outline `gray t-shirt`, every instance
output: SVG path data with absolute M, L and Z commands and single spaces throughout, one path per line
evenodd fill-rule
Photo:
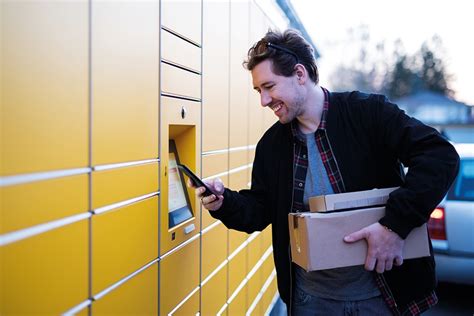
M 371 298 L 381 294 L 375 282 L 374 275 L 370 272 L 366 271 L 363 266 L 356 266 L 324 270 L 307 272 L 302 268 L 294 264 L 296 271 L 296 286 L 300 289 L 309 294 L 320 298 L 348 301 L 361 300 Z M 306 139 L 308 151 L 308 166 L 305 184 L 304 198 L 303 202 L 308 209 L 308 197 L 334 193 L 331 186 L 327 173 L 323 164 L 319 150 L 316 143 L 314 134 L 306 134 Z

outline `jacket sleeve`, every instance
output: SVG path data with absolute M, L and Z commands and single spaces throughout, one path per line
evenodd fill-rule
M 397 157 L 408 170 L 403 185 L 391 194 L 386 206 L 386 214 L 379 222 L 393 230 L 404 239 L 412 229 L 421 225 L 427 221 L 431 213 L 443 198 L 457 174 L 459 166 L 459 156 L 452 145 L 434 129 L 407 115 L 394 104 L 390 103 L 385 97 L 380 96 L 376 105 L 375 113 L 376 131 L 379 138 L 377 142 L 383 142 L 383 146 Z
M 267 186 L 264 181 L 264 170 L 263 147 L 261 140 L 257 146 L 255 158 L 253 163 L 251 189 L 245 189 L 238 192 L 226 188 L 224 194 L 224 199 L 223 204 L 219 210 L 209 212 L 211 216 L 222 221 L 227 228 L 233 229 L 249 233 L 262 230 L 268 226 L 271 220 L 268 208 L 269 203 L 265 203 Z

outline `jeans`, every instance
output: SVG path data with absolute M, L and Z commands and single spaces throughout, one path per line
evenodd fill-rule
M 362 316 L 369 315 L 367 316 L 377 315 L 384 316 L 393 314 L 386 304 L 382 296 L 373 297 L 365 300 L 355 301 L 340 301 L 315 297 L 304 292 L 299 289 L 295 289 L 292 305 L 292 315 L 299 316 L 304 316 L 309 315 L 320 316 Z

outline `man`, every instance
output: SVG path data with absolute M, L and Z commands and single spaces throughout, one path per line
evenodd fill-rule
M 202 197 L 203 188 L 197 188 L 197 193 L 206 209 L 229 228 L 247 232 L 259 231 L 272 224 L 273 250 L 280 296 L 287 305 L 289 312 L 298 315 L 339 315 L 357 313 L 361 315 L 416 315 L 436 304 L 434 265 L 433 256 L 403 261 L 402 251 L 404 240 L 412 229 L 426 222 L 431 212 L 444 196 L 457 172 L 459 159 L 453 147 L 433 129 L 410 117 L 381 95 L 369 95 L 358 92 L 332 93 L 318 85 L 318 73 L 312 48 L 297 31 L 287 30 L 282 34 L 271 30 L 248 51 L 248 59 L 244 64 L 252 75 L 254 89 L 260 94 L 261 104 L 274 112 L 280 121 L 269 128 L 258 143 L 253 167 L 251 189 L 238 192 L 225 189 L 219 180 L 208 183 L 217 194 Z M 386 214 L 379 222 L 346 236 L 344 240 L 349 243 L 364 239 L 368 242 L 368 252 L 365 265 L 319 271 L 308 272 L 291 262 L 288 229 L 288 212 L 308 211 L 308 197 L 322 194 L 346 192 L 400 186 L 390 196 L 386 208 Z M 405 177 L 401 163 L 410 169 Z

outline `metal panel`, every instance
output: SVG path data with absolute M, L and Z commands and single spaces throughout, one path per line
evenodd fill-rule
M 93 165 L 156 158 L 158 154 L 158 135 L 159 39 L 159 3 L 155 1 L 129 1 L 125 2 L 115 1 L 92 1 L 92 95 L 92 153 Z
M 73 215 L 88 211 L 88 175 L 80 175 L 70 177 L 60 178 L 0 188 L 0 206 L 2 214 L 2 223 L 0 226 L 0 233 L 4 233 L 21 229 Z
M 2 77 L 0 88 L 2 92 L 1 115 L 2 132 L 0 146 L 3 161 L 0 165 L 0 175 L 73 168 L 86 166 L 88 160 L 88 2 L 84 0 L 74 1 L 1 1 L 2 31 L 0 62 Z
M 58 315 L 88 298 L 88 220 L 84 220 L 26 239 L 0 247 L 0 264 L 2 271 L 0 275 L 0 315 L 20 315 L 31 314 Z
M 143 271 L 103 297 L 92 303 L 92 315 L 158 315 L 158 265 L 157 263 Z
M 92 172 L 92 192 L 93 202 L 92 207 L 95 208 L 143 195 L 149 193 L 159 191 L 158 176 L 158 163 L 152 163 L 143 165 L 96 172 Z
M 98 215 L 92 216 L 92 293 L 96 294 L 116 282 L 130 274 L 151 261 L 157 258 L 158 254 L 158 197 L 153 197 L 146 200 L 121 208 Z

